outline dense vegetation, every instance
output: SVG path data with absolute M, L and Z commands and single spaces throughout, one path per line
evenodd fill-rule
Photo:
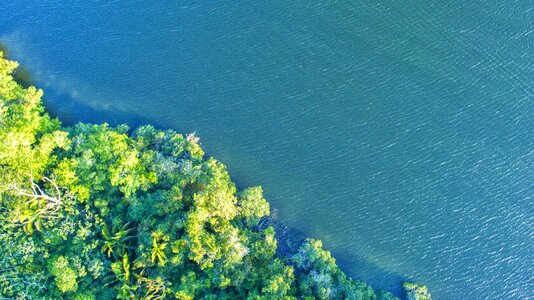
M 12 79 L 17 63 L 4 59 L 0 51 L 0 292 L 3 299 L 114 299 L 237 299 L 398 299 L 389 293 L 375 290 L 361 282 L 352 280 L 340 271 L 330 253 L 322 249 L 321 241 L 307 239 L 296 252 L 286 257 L 278 254 L 274 229 L 264 221 L 270 209 L 259 186 L 237 191 L 223 164 L 212 158 L 206 158 L 194 135 L 183 136 L 172 131 L 159 131 L 150 126 L 141 127 L 131 133 L 126 126 L 112 128 L 107 125 L 80 124 L 66 128 L 46 114 L 40 100 L 43 92 L 33 87 L 25 88 Z M 407 299 L 431 299 L 425 287 L 406 283 Z

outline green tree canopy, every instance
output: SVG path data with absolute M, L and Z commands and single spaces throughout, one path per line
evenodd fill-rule
M 251 187 L 238 191 L 224 165 L 213 158 L 206 158 L 195 135 L 184 136 L 173 131 L 160 131 L 151 126 L 143 126 L 131 132 L 127 126 L 80 124 L 67 128 L 46 113 L 41 102 L 42 91 L 32 87 L 24 88 L 14 80 L 13 73 L 18 64 L 2 57 L 0 52 L 0 256 L 0 294 L 2 298 L 37 299 L 397 299 L 385 291 L 376 291 L 362 282 L 350 279 L 339 269 L 330 253 L 324 250 L 320 241 L 308 240 L 290 257 L 278 254 L 274 228 L 268 223 L 269 206 L 260 187 Z M 408 299 L 431 299 L 426 288 L 407 282 Z

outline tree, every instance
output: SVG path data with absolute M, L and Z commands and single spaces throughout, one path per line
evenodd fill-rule
M 78 288 L 76 272 L 70 267 L 67 259 L 63 255 L 58 257 L 54 258 L 50 261 L 49 270 L 51 275 L 54 276 L 55 281 L 58 288 L 61 292 L 75 292 Z
M 397 298 L 386 292 L 376 291 L 362 282 L 352 280 L 340 270 L 331 254 L 323 249 L 320 240 L 306 240 L 296 253 L 288 257 L 278 254 L 274 227 L 268 227 L 269 205 L 260 186 L 239 191 L 222 163 L 213 158 L 206 158 L 195 134 L 184 136 L 173 131 L 160 131 L 151 126 L 143 126 L 131 133 L 127 126 L 80 124 L 67 128 L 46 113 L 40 100 L 43 92 L 33 87 L 24 88 L 13 79 L 13 71 L 18 64 L 2 58 L 0 53 L 0 254 L 0 296 L 7 298 L 68 299 L 309 299 L 358 299 L 389 300 Z M 426 288 L 407 282 L 408 299 L 431 299 Z
M 409 282 L 405 282 L 403 286 L 407 294 L 407 300 L 430 300 L 432 299 L 430 294 L 428 291 L 427 287 L 423 285 L 419 285 L 415 283 Z

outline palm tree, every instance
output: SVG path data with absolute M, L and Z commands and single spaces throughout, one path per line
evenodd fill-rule
M 113 253 L 116 258 L 121 257 L 125 254 L 127 249 L 134 249 L 128 243 L 129 240 L 135 238 L 135 236 L 131 235 L 133 228 L 128 228 L 131 222 L 129 222 L 119 228 L 119 225 L 114 225 L 110 231 L 106 223 L 102 229 L 102 234 L 104 238 L 104 243 L 102 249 L 102 251 L 108 255 L 108 257 Z
M 163 266 L 166 262 L 166 257 L 165 252 L 164 252 L 167 245 L 167 243 L 158 243 L 157 239 L 153 238 L 152 248 L 151 253 L 151 259 L 152 263 L 158 262 L 158 265 Z
M 117 295 L 117 299 L 128 299 L 132 300 L 135 299 L 139 299 L 138 295 L 139 287 L 136 283 L 132 283 L 130 276 L 130 268 L 131 268 L 128 255 L 129 254 L 125 253 L 122 258 L 122 262 L 116 262 L 112 263 L 112 270 L 115 275 L 117 279 L 118 283 L 115 287 L 115 289 L 118 293 Z

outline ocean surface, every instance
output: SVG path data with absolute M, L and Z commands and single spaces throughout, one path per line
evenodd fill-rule
M 341 268 L 353 277 L 401 295 L 401 281 L 412 280 L 427 285 L 436 299 L 534 299 L 534 1 L 201 1 L 29 1 L 6 1 L 0 1 L 0 42 L 8 48 L 10 57 L 19 61 L 30 74 L 32 82 L 44 89 L 47 108 L 67 124 L 78 122 L 127 123 L 134 127 L 146 122 L 185 133 L 196 132 L 208 154 L 224 162 L 239 186 L 262 185 L 276 217 L 287 226 L 288 232 L 319 238 L 335 256 Z

